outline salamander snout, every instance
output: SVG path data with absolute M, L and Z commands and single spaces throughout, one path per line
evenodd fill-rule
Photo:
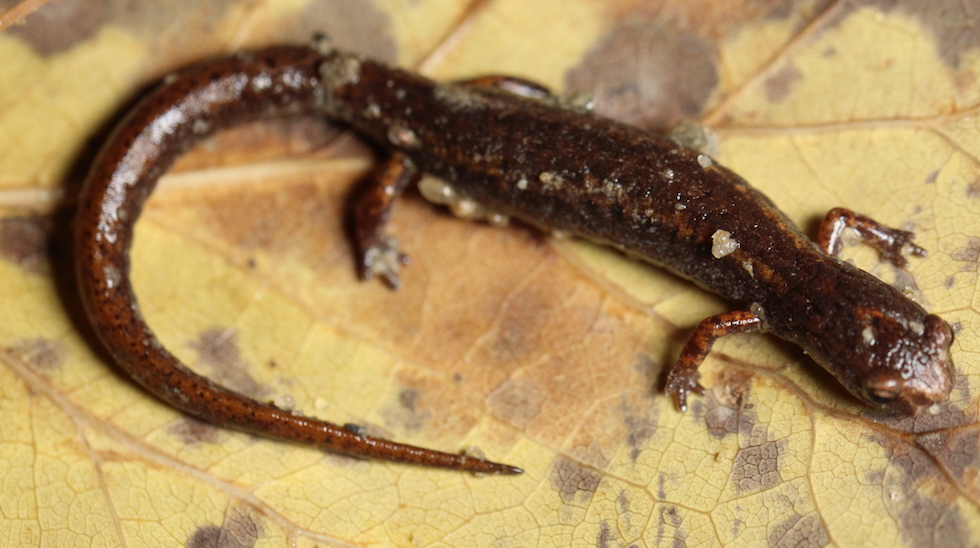
M 949 350 L 953 340 L 953 333 L 948 323 L 932 313 L 919 320 L 910 320 L 878 317 L 875 323 L 876 340 L 872 346 L 875 350 L 870 357 L 869 367 L 857 394 L 873 406 L 904 414 L 916 414 L 935 403 L 945 401 L 951 392 L 956 373 Z

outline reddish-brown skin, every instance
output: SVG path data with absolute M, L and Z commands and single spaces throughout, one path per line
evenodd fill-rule
M 379 440 L 336 425 L 294 414 L 229 391 L 190 371 L 161 346 L 141 316 L 129 281 L 129 254 L 135 220 L 161 174 L 194 142 L 228 126 L 261 117 L 314 112 L 343 123 L 394 154 L 355 208 L 359 267 L 364 278 L 376 274 L 397 287 L 397 267 L 408 260 L 383 232 L 394 198 L 423 171 L 440 176 L 454 189 L 457 199 L 474 201 L 489 212 L 518 217 L 544 229 L 568 232 L 599 241 L 672 270 L 747 307 L 703 321 L 683 350 L 668 380 L 667 390 L 683 409 L 689 392 L 700 392 L 697 369 L 715 339 L 729 333 L 767 331 L 798 344 L 857 396 L 873 405 L 907 413 L 946 399 L 955 373 L 949 355 L 952 333 L 948 325 L 890 286 L 836 258 L 844 228 L 851 227 L 893 263 L 904 266 L 903 248 L 922 255 L 908 232 L 891 229 L 846 210 L 833 210 L 821 230 L 819 247 L 812 243 L 765 198 L 732 172 L 668 139 L 563 104 L 540 85 L 496 76 L 457 84 L 444 84 L 316 44 L 312 47 L 276 47 L 217 60 L 186 70 L 142 100 L 108 141 L 85 186 L 76 221 L 76 258 L 79 289 L 94 328 L 119 365 L 136 381 L 171 405 L 209 422 L 353 455 L 488 473 L 520 473 L 516 467 Z M 713 238 L 725 230 L 739 247 L 727 254 L 712 255 Z

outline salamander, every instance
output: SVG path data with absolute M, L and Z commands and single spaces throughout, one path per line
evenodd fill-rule
M 425 449 L 364 435 L 360 429 L 340 426 L 258 402 L 218 385 L 190 370 L 162 346 L 142 317 L 129 278 L 129 254 L 135 221 L 161 175 L 194 143 L 227 126 L 267 117 L 306 114 L 341 123 L 389 154 L 370 187 L 353 205 L 355 260 L 362 278 L 378 277 L 397 289 L 400 269 L 408 260 L 385 229 L 394 200 L 423 173 L 435 174 L 442 181 L 422 187 L 422 193 L 464 216 L 502 223 L 512 217 L 545 231 L 560 231 L 603 243 L 684 277 L 739 304 L 737 310 L 705 319 L 697 326 L 667 378 L 664 391 L 685 411 L 689 394 L 703 393 L 698 368 L 717 338 L 733 333 L 766 332 L 795 343 L 866 404 L 899 413 L 914 413 L 948 397 L 955 374 L 949 349 L 954 335 L 949 325 L 890 285 L 838 258 L 845 236 L 856 234 L 879 250 L 884 260 L 905 267 L 907 254 L 924 255 L 910 232 L 889 228 L 851 211 L 836 208 L 827 215 L 814 244 L 768 199 L 739 176 L 701 152 L 685 148 L 669 138 L 595 115 L 587 108 L 564 101 L 534 82 L 499 76 L 443 84 L 333 47 L 320 39 L 309 46 L 281 46 L 245 52 L 199 64 L 171 76 L 134 107 L 106 143 L 83 187 L 75 221 L 75 254 L 78 289 L 93 328 L 120 368 L 152 394 L 174 407 L 207 422 L 355 456 L 486 473 L 516 474 L 520 468 L 471 457 Z

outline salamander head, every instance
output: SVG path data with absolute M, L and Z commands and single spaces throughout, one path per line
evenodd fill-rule
M 861 340 L 856 344 L 857 369 L 853 378 L 842 380 L 854 394 L 872 406 L 904 414 L 916 414 L 935 403 L 945 401 L 951 392 L 955 373 L 950 351 L 954 333 L 946 322 L 934 314 L 917 314 L 910 319 L 904 316 L 899 317 L 870 309 L 862 309 L 858 315 Z

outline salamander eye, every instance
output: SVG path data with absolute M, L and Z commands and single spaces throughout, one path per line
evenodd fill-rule
M 877 389 L 870 389 L 868 392 L 869 399 L 877 404 L 886 405 L 891 403 L 897 399 L 899 395 L 897 391 L 885 388 L 879 388 Z
M 865 390 L 866 395 L 869 401 L 879 405 L 885 406 L 890 404 L 897 400 L 901 394 L 901 383 L 896 379 L 880 373 L 876 378 L 870 379 L 866 385 Z

